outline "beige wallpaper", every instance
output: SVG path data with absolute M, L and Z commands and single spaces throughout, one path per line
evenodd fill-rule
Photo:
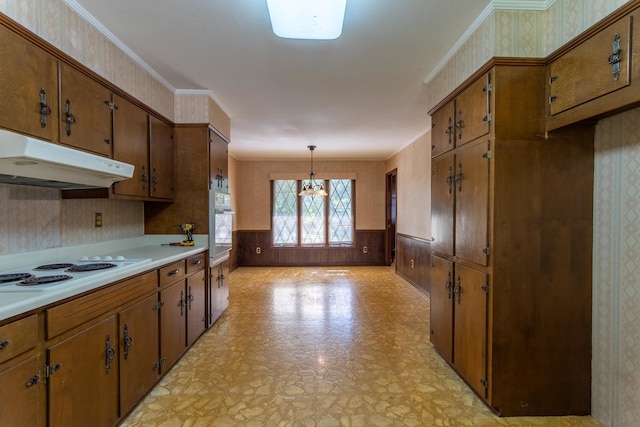
M 237 228 L 241 230 L 267 230 L 271 229 L 270 206 L 270 178 L 272 173 L 290 173 L 299 174 L 301 179 L 308 175 L 310 166 L 309 161 L 237 161 L 236 178 L 236 189 L 234 193 L 237 203 Z M 356 230 L 380 230 L 385 228 L 385 178 L 384 161 L 320 161 L 314 160 L 314 171 L 320 179 L 323 173 L 338 173 L 356 174 Z
M 385 164 L 385 174 L 397 168 L 397 232 L 408 235 L 427 239 L 431 239 L 430 220 L 431 202 L 430 198 L 431 166 L 430 160 L 431 156 L 431 132 L 427 133 L 416 140 L 391 157 Z

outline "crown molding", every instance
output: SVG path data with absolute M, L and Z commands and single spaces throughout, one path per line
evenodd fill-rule
M 91 14 L 74 0 L 62 0 L 62 2 L 68 6 L 72 10 L 93 26 L 113 43 L 134 61 L 138 64 L 147 72 L 167 88 L 174 93 L 176 93 L 176 88 L 174 87 L 151 67 L 145 62 L 123 42 L 119 39 Z

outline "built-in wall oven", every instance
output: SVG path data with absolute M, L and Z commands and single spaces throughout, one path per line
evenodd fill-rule
M 212 191 L 212 197 L 210 197 L 210 226 L 209 241 L 210 255 L 213 262 L 228 257 L 228 253 L 232 246 L 233 213 L 231 206 L 231 194 L 217 191 Z

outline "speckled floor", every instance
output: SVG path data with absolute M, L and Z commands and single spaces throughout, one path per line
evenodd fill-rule
M 230 307 L 218 321 L 194 346 L 122 424 L 122 426 L 320 426 L 601 426 L 592 417 L 549 417 L 497 418 L 435 352 L 429 340 L 429 300 L 387 267 L 310 268 L 239 268 L 230 274 Z

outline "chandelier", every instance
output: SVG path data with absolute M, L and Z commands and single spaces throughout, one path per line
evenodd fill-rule
M 327 196 L 328 194 L 325 190 L 322 182 L 318 185 L 315 181 L 315 174 L 313 170 L 313 153 L 316 147 L 315 145 L 309 145 L 308 147 L 311 153 L 311 167 L 309 175 L 309 181 L 303 186 L 302 190 L 299 194 L 299 196 L 316 195 L 323 196 Z

